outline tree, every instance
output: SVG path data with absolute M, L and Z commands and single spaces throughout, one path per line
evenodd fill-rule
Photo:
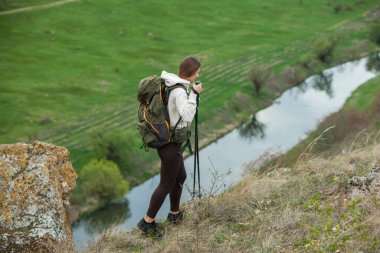
M 380 22 L 378 21 L 371 23 L 370 33 L 370 37 L 371 41 L 372 41 L 379 46 L 380 46 Z
M 116 128 L 109 131 L 96 133 L 92 139 L 92 143 L 91 144 L 94 148 L 96 158 L 100 159 L 104 159 L 115 162 L 120 170 L 122 174 L 126 177 L 137 166 L 138 166 L 144 162 L 139 155 L 135 151 L 141 146 L 141 142 L 140 138 L 136 138 L 137 129 L 135 133 L 134 131 Z
M 6 9 L 5 8 L 6 0 L 0 0 L 0 10 Z
M 316 40 L 314 44 L 315 50 L 316 55 L 319 60 L 324 63 L 328 63 L 332 57 L 334 52 L 337 45 L 337 39 L 332 37 L 322 36 Z
M 256 66 L 252 68 L 248 75 L 249 75 L 249 79 L 250 79 L 254 87 L 256 96 L 259 96 L 259 93 L 262 87 L 270 76 L 270 72 L 268 68 L 264 66 Z
M 84 167 L 80 173 L 80 178 L 83 182 L 83 186 L 84 190 L 89 196 L 93 196 L 98 198 L 103 201 L 109 201 L 123 196 L 125 192 L 129 191 L 129 184 L 122 176 L 117 165 L 114 162 L 103 159 L 101 160 L 92 160 Z

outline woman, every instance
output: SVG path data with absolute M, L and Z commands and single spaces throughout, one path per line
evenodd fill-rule
M 179 210 L 179 206 L 183 185 L 186 179 L 186 173 L 182 155 L 179 151 L 182 143 L 172 141 L 164 146 L 156 149 L 161 161 L 160 182 L 152 195 L 147 213 L 136 226 L 146 234 L 151 234 L 160 237 L 163 233 L 158 228 L 155 222 L 155 217 L 162 204 L 169 193 L 170 201 L 170 211 L 167 217 L 167 221 L 178 225 L 183 219 L 183 213 Z M 183 129 L 187 128 L 191 123 L 196 111 L 196 96 L 202 92 L 202 84 L 194 84 L 196 79 L 199 75 L 201 64 L 199 60 L 193 56 L 189 56 L 182 61 L 179 67 L 179 75 L 163 71 L 161 76 L 165 81 L 167 86 L 173 86 L 178 84 L 182 85 L 182 87 L 171 90 L 168 102 L 168 109 L 171 129 L 177 125 L 175 132 L 179 132 Z

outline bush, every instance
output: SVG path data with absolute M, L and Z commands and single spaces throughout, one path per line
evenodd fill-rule
M 336 14 L 341 12 L 343 9 L 342 5 L 338 4 L 333 7 L 334 11 Z
M 281 75 L 282 75 L 284 80 L 289 84 L 292 86 L 295 85 L 299 84 L 305 80 L 306 76 L 306 75 L 300 67 L 296 66 L 291 67 L 289 66 L 284 69 Z
M 127 181 L 123 179 L 118 167 L 114 162 L 102 159 L 104 160 L 92 160 L 84 167 L 80 173 L 80 177 L 83 182 L 83 188 L 85 193 L 89 196 L 95 197 L 103 201 L 109 201 L 123 196 L 125 192 L 129 191 L 129 185 Z
M 370 38 L 372 42 L 373 42 L 378 46 L 380 46 L 380 22 L 378 21 L 374 22 L 373 22 L 370 27 Z
M 264 66 L 256 66 L 252 68 L 248 75 L 249 75 L 249 79 L 250 79 L 254 87 L 256 96 L 259 96 L 259 93 L 261 89 L 264 85 L 268 78 L 269 78 L 270 74 L 269 68 L 268 68 Z
M 316 56 L 321 62 L 326 63 L 330 62 L 330 61 L 333 56 L 333 54 L 337 45 L 337 39 L 332 37 L 322 36 L 317 39 L 314 44 Z
M 319 64 L 316 60 L 312 54 L 308 53 L 309 54 L 303 55 L 301 56 L 298 62 L 299 67 L 300 66 L 307 71 L 308 74 L 311 74 L 316 72 L 316 70 L 320 68 Z
M 96 158 L 101 159 L 105 159 L 113 162 L 117 164 L 124 176 L 126 176 L 132 172 L 134 168 L 139 167 L 140 169 L 142 165 L 146 163 L 141 155 L 145 154 L 145 152 L 140 152 L 140 147 L 142 143 L 137 132 L 133 132 L 130 130 L 116 129 L 112 129 L 111 131 L 104 133 L 99 133 L 95 136 L 94 136 L 92 145 L 95 150 Z

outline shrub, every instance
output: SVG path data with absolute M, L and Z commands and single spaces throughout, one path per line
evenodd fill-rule
M 326 63 L 330 62 L 330 61 L 333 56 L 333 54 L 337 45 L 337 39 L 336 39 L 332 37 L 322 36 L 317 39 L 314 43 L 315 51 L 317 57 L 321 62 Z
M 92 196 L 97 198 L 103 201 L 109 201 L 120 197 L 124 195 L 129 189 L 129 185 L 127 181 L 123 179 L 118 167 L 114 162 L 102 159 L 104 160 L 92 160 L 84 167 L 80 173 L 80 177 L 83 182 L 83 187 L 84 191 L 88 196 Z
M 301 56 L 298 62 L 298 65 L 302 67 L 306 72 L 308 75 L 313 74 L 322 70 L 323 70 L 323 68 L 320 64 L 315 58 L 312 54 L 308 53 L 308 54 Z
M 299 84 L 305 80 L 306 76 L 305 72 L 298 66 L 294 66 L 292 67 L 286 67 L 281 74 L 283 78 L 286 82 L 292 86 Z
M 336 14 L 342 11 L 343 9 L 342 5 L 338 4 L 333 7 L 334 11 Z
M 92 145 L 95 150 L 96 158 L 100 159 L 104 159 L 115 162 L 125 177 L 135 168 L 140 167 L 144 163 L 143 159 L 140 155 L 136 153 L 139 149 L 142 143 L 139 138 L 138 134 L 130 130 L 118 129 L 113 129 L 105 133 L 98 133 L 94 136 Z M 146 152 L 140 152 L 141 155 Z
M 370 37 L 371 41 L 375 43 L 378 46 L 380 46 L 380 22 L 378 21 L 374 22 L 370 25 Z
M 255 92 L 256 96 L 259 96 L 259 93 L 261 89 L 264 85 L 268 78 L 269 78 L 270 74 L 269 68 L 268 68 L 264 66 L 256 66 L 252 68 L 248 75 L 249 75 L 249 79 L 250 79 L 254 87 Z

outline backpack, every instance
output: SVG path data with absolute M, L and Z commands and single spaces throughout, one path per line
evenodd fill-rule
M 138 109 L 138 127 L 143 143 L 142 147 L 158 148 L 161 147 L 170 142 L 184 143 L 189 140 L 190 134 L 188 127 L 180 129 L 175 129 L 183 117 L 181 117 L 176 123 L 174 128 L 170 128 L 170 121 L 167 107 L 170 91 L 177 88 L 187 89 L 183 85 L 179 84 L 169 87 L 165 85 L 165 79 L 155 76 L 150 76 L 141 80 L 138 87 L 138 93 L 137 97 L 139 102 Z

